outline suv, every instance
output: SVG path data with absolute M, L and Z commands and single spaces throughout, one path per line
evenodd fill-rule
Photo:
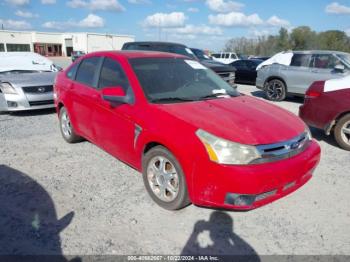
M 235 61 L 240 59 L 238 55 L 236 53 L 230 52 L 223 52 L 219 53 L 215 53 L 211 54 L 214 60 L 221 62 L 225 64 L 230 64 Z
M 333 51 L 294 51 L 291 53 L 285 53 L 285 55 L 290 57 L 290 63 L 284 64 L 279 64 L 272 56 L 271 60 L 273 64 L 261 67 L 258 71 L 257 75 L 256 84 L 257 88 L 264 90 L 266 95 L 267 99 L 274 101 L 281 101 L 286 98 L 287 94 L 300 95 L 304 96 L 308 88 L 313 82 L 343 77 L 349 74 L 350 66 L 350 54 L 348 53 Z M 268 60 L 263 63 L 269 62 Z
M 192 49 L 192 50 L 184 45 L 176 43 L 164 42 L 128 42 L 123 45 L 122 50 L 135 50 L 154 51 L 158 51 L 178 54 L 190 57 L 192 59 L 200 61 L 203 65 L 211 69 L 216 73 L 224 80 L 233 86 L 234 86 L 235 74 L 235 68 L 212 60 L 204 54 L 202 50 L 198 49 Z M 196 52 L 194 54 L 193 50 Z

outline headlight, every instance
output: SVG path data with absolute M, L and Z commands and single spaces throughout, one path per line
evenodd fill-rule
M 4 83 L 0 83 L 0 90 L 5 94 L 18 94 L 16 90 L 14 88 L 10 83 L 2 82 Z
M 229 141 L 215 136 L 203 130 L 200 129 L 196 131 L 196 134 L 204 145 L 206 149 L 210 159 L 215 162 L 222 164 L 241 165 L 249 164 L 252 161 L 261 157 L 257 150 L 255 146 L 245 145 Z
M 312 140 L 312 134 L 308 126 L 306 126 L 305 131 L 305 132 L 307 136 L 306 137 L 308 140 Z

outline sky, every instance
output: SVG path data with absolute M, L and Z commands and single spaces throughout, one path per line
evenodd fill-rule
M 18 30 L 52 32 L 94 32 L 114 34 L 133 35 L 137 41 L 169 41 L 182 43 L 194 47 L 216 51 L 221 50 L 229 39 L 242 36 L 250 38 L 271 34 L 276 34 L 282 26 L 290 30 L 298 26 L 307 25 L 316 31 L 333 30 L 343 30 L 350 36 L 350 0 L 331 1 L 327 0 L 252 0 L 244 1 L 222 0 L 0 0 L 0 26 L 7 30 Z

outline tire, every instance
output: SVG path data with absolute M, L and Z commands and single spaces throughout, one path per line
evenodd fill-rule
M 265 87 L 264 87 L 266 98 L 271 101 L 282 101 L 286 98 L 287 94 L 287 90 L 286 86 L 283 81 L 282 81 L 278 79 L 272 79 L 265 83 Z
M 142 162 L 142 172 L 144 184 L 148 193 L 153 200 L 155 202 L 164 209 L 171 210 L 178 210 L 190 204 L 190 202 L 184 174 L 178 161 L 172 153 L 162 146 L 156 146 L 148 151 L 143 157 Z M 163 172 L 159 171 L 163 169 Z
M 336 141 L 340 147 L 346 150 L 350 151 L 350 114 L 347 114 L 345 115 L 339 119 L 335 127 L 334 132 L 334 136 Z
M 66 142 L 71 143 L 76 143 L 82 141 L 83 139 L 75 133 L 73 126 L 71 124 L 68 112 L 65 107 L 62 107 L 60 110 L 59 116 L 60 130 L 62 135 Z

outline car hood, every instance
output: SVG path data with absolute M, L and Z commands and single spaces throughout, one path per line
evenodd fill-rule
M 200 128 L 217 136 L 225 139 L 239 143 L 253 145 L 271 144 L 288 140 L 302 133 L 305 129 L 305 125 L 300 118 L 289 112 L 281 108 L 263 101 L 260 99 L 242 95 L 243 96 L 228 98 L 220 98 L 211 100 L 171 104 L 155 105 L 158 109 L 186 122 L 196 128 Z
M 48 85 L 53 85 L 55 77 L 57 73 L 58 72 L 43 72 L 39 73 L 28 73 L 12 74 L 0 75 L 0 82 L 8 82 L 12 84 L 14 86 L 27 86 Z
M 272 65 L 273 64 L 277 64 L 289 66 L 291 62 L 293 56 L 293 52 L 289 52 L 289 51 L 287 52 L 282 52 L 275 54 L 275 55 L 259 64 L 256 68 L 256 70 L 258 70 L 266 66 Z

